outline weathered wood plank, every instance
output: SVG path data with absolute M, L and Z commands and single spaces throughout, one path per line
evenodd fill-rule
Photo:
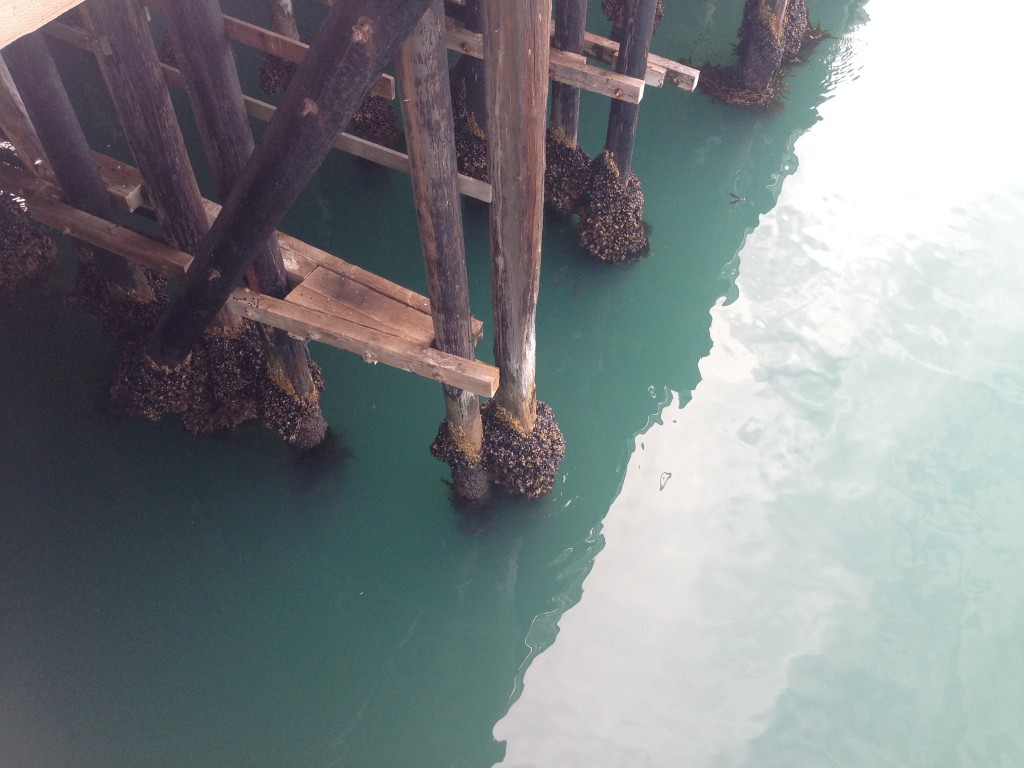
M 651 85 L 651 77 L 658 77 L 651 70 L 664 70 L 663 80 L 676 87 L 692 93 L 696 88 L 700 72 L 696 69 L 664 57 L 648 52 L 646 82 Z M 612 66 L 616 63 L 619 47 L 617 42 L 586 31 L 583 42 L 583 52 L 588 55 Z
M 0 18 L 3 22 L 0 26 L 0 48 L 6 47 L 10 43 L 19 38 L 38 29 L 80 3 L 83 0 L 0 0 Z
M 0 187 L 24 198 L 30 214 L 39 222 L 65 234 L 124 257 L 136 263 L 172 277 L 182 277 L 193 259 L 190 255 L 158 241 L 80 210 L 60 201 L 58 190 L 44 181 L 4 164 L 0 164 Z
M 120 162 L 109 156 L 93 150 L 91 153 L 94 159 L 106 186 L 112 202 L 117 209 L 128 214 L 146 204 L 145 191 L 141 175 L 137 168 Z
M 231 311 L 247 318 L 272 325 L 309 340 L 322 342 L 356 354 L 371 364 L 382 363 L 487 397 L 494 395 L 498 385 L 498 369 L 478 360 L 471 360 L 412 343 L 386 333 L 283 300 L 278 300 L 252 293 L 246 289 L 236 289 L 229 298 L 228 305 Z
M 554 80 L 630 103 L 639 103 L 643 97 L 645 83 L 642 79 L 629 77 L 582 62 L 577 58 L 556 49 L 552 48 L 550 54 L 548 75 Z M 456 24 L 450 19 L 446 20 L 446 42 L 448 49 L 483 59 L 483 43 L 482 36 Z
M 334 148 L 404 173 L 410 173 L 410 165 L 408 155 L 355 136 L 342 131 L 334 142 Z M 458 179 L 459 193 L 489 203 L 493 197 L 490 184 L 459 173 Z M 271 119 L 277 107 L 250 96 L 243 96 L 248 115 L 265 122 Z M 179 70 L 164 64 L 162 68 L 168 83 L 174 87 L 185 88 L 184 81 Z
M 252 293 L 247 289 L 238 289 L 226 307 L 233 313 L 274 326 L 306 339 L 321 341 L 358 354 L 364 358 L 384 363 L 488 397 L 496 391 L 498 380 L 497 369 L 485 363 L 445 354 L 420 343 L 412 343 L 381 331 L 331 317 L 323 312 Z M 30 213 L 38 222 L 172 277 L 182 278 L 193 260 L 190 255 L 151 238 L 77 210 L 55 198 L 57 191 L 53 186 L 27 172 L 0 163 L 0 187 L 24 197 Z M 287 236 L 281 236 L 283 249 L 287 250 L 284 241 L 295 241 Z M 323 252 L 319 252 L 324 258 L 341 261 Z M 386 283 L 383 278 L 373 275 L 376 283 Z
M 429 314 L 431 310 L 429 298 L 394 283 L 294 237 L 278 231 L 277 236 L 285 267 L 289 275 L 289 282 L 294 287 L 321 266 L 334 273 L 360 283 L 373 291 L 422 313 Z M 102 154 L 94 152 L 98 165 L 117 206 L 127 211 L 129 198 L 134 202 L 138 197 L 141 201 L 130 209 L 152 206 L 145 198 L 145 190 L 138 170 Z M 204 198 L 203 207 L 210 223 L 215 220 L 221 209 L 219 204 Z M 474 343 L 479 343 L 483 333 L 483 322 L 476 318 L 471 318 Z M 127 198 L 122 196 L 122 189 L 131 189 L 133 193 Z
M 288 294 L 288 301 L 326 312 L 325 307 L 341 305 L 370 319 L 370 326 L 383 329 L 409 341 L 430 346 L 434 340 L 434 331 L 430 315 L 416 310 L 374 291 L 363 284 L 322 267 L 312 272 L 302 283 Z

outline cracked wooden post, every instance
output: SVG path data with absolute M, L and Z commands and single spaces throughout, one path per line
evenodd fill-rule
M 653 34 L 656 0 L 630 0 L 627 5 L 625 26 L 615 69 L 618 73 L 641 79 L 645 77 L 651 38 Z M 620 174 L 620 182 L 624 188 L 630 172 L 640 105 L 616 99 L 611 104 L 605 148 L 611 155 Z
M 434 0 L 409 38 L 400 48 L 396 68 L 417 213 L 437 347 L 443 351 L 474 360 L 475 346 L 472 329 L 463 231 L 458 190 L 451 97 L 448 84 L 444 32 L 444 9 L 442 0 Z M 489 481 L 483 463 L 483 435 L 478 396 L 447 384 L 444 389 L 446 417 L 430 450 L 451 468 L 455 492 L 463 499 L 478 502 L 489 496 Z
M 22 165 L 34 175 L 55 183 L 53 172 L 21 97 L 2 56 L 0 56 L 0 130 L 14 148 Z
M 564 217 L 574 212 L 588 177 L 591 158 L 577 143 L 581 89 L 569 84 L 552 81 L 551 112 L 546 140 L 545 202 L 548 209 Z M 582 54 L 585 29 L 587 0 L 555 0 L 553 46 L 561 50 L 576 55 Z
M 592 162 L 577 229 L 579 243 L 584 250 L 600 260 L 610 263 L 620 263 L 641 258 L 649 252 L 647 228 L 643 220 L 643 194 L 639 182 L 631 167 L 639 109 L 639 105 L 616 99 L 611 103 L 605 148 Z M 645 77 L 650 42 L 654 27 L 656 0 L 627 0 L 623 32 L 615 68 L 618 73 L 640 79 Z
M 43 152 L 62 191 L 65 202 L 92 215 L 117 224 L 118 217 L 89 147 L 87 140 L 41 33 L 37 31 L 20 38 L 4 49 L 3 56 Z M 156 295 L 143 269 L 108 251 L 78 244 L 77 249 L 82 260 L 73 297 L 80 307 L 96 318 L 104 332 L 119 339 L 132 332 L 132 318 L 140 311 L 150 311 Z
M 277 94 L 286 88 L 296 69 L 296 64 L 269 53 L 264 53 L 261 58 L 261 62 L 258 74 L 258 81 L 261 88 L 266 94 Z M 299 42 L 300 36 L 296 22 L 292 0 L 267 0 L 267 7 L 273 32 Z M 174 3 L 167 6 L 169 12 Z
M 178 52 L 179 62 L 205 151 L 221 198 L 227 197 L 254 149 L 254 142 L 233 57 L 217 0 L 176 0 L 165 6 L 169 29 Z M 323 441 L 327 427 L 320 410 L 319 397 L 305 343 L 281 330 L 260 324 L 260 328 L 267 359 L 267 370 L 270 383 L 259 404 L 262 420 L 298 449 L 310 449 Z M 255 247 L 256 253 L 246 274 L 247 284 L 255 291 L 280 299 L 288 293 L 287 275 L 276 237 L 272 235 Z
M 220 310 L 254 256 L 254 248 L 272 234 L 320 164 L 340 132 L 424 11 L 430 0 L 354 0 L 333 5 L 283 99 L 222 208 L 183 283 L 157 327 L 146 351 L 159 365 L 174 365 L 183 360 L 214 315 Z
M 553 46 L 563 51 L 575 54 L 582 54 L 587 10 L 587 0 L 554 0 L 554 25 Z M 570 146 L 575 146 L 577 142 L 581 90 L 577 87 L 555 81 L 551 85 L 552 92 L 550 125 L 553 130 L 561 132 Z
M 483 39 L 489 136 L 488 170 L 493 189 L 490 217 L 495 362 L 500 370 L 500 382 L 495 397 L 484 406 L 485 453 L 495 481 L 514 494 L 534 498 L 551 490 L 565 446 L 550 408 L 536 399 L 536 318 L 542 244 L 545 129 L 548 81 L 551 0 L 483 0 Z
M 108 39 L 112 53 L 97 58 L 127 140 L 156 209 L 157 218 L 162 228 L 178 249 L 194 255 L 209 226 L 201 195 L 192 170 L 173 106 L 161 72 L 159 60 L 144 11 L 135 0 L 88 0 L 83 6 L 90 26 Z

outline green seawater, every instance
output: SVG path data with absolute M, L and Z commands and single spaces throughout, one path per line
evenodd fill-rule
M 1024 351 L 1024 159 L 1017 136 L 1014 34 L 1024 22 L 1020 9 L 988 0 L 966 10 L 932 4 L 808 0 L 811 18 L 833 33 L 790 75 L 783 110 L 755 114 L 675 90 L 647 90 L 633 165 L 643 185 L 653 248 L 647 260 L 617 268 L 588 262 L 576 248 L 572 223 L 546 221 L 538 329 L 538 393 L 555 411 L 569 448 L 553 493 L 534 505 L 503 501 L 473 516 L 450 504 L 443 467 L 426 450 L 444 413 L 438 385 L 324 346 L 313 349 L 328 381 L 322 405 L 338 440 L 316 458 L 298 459 L 271 434 L 252 426 L 219 438 L 189 440 L 175 422 L 143 423 L 115 413 L 105 398 L 114 360 L 112 346 L 61 302 L 71 263 L 34 295 L 0 303 L 0 765 L 4 768 L 327 768 L 526 767 L 1020 768 L 1024 763 Z M 408 178 L 334 154 L 287 217 L 283 229 L 416 290 L 426 292 Z M 743 6 L 740 0 L 667 4 L 654 51 L 699 62 L 728 60 Z M 490 320 L 486 207 L 467 201 L 464 210 L 474 315 Z M 100 144 L 120 142 L 96 90 L 83 85 L 72 94 Z M 607 102 L 587 97 L 580 140 L 593 153 L 603 142 Z

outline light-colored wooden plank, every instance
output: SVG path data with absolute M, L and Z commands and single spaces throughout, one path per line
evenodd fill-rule
M 334 143 L 335 148 L 406 174 L 410 173 L 410 162 L 407 154 L 388 148 L 342 131 Z M 492 198 L 492 189 L 490 184 L 459 173 L 458 186 L 461 194 L 489 203 Z M 245 95 L 246 110 L 251 116 L 264 121 L 269 121 L 276 108 L 268 103 Z M 171 68 L 165 67 L 165 73 Z
M 169 276 L 182 277 L 192 260 L 191 256 L 153 239 L 86 213 L 60 201 L 56 189 L 42 180 L 0 163 L 0 188 L 13 192 L 24 198 L 30 214 L 38 222 L 95 246 L 105 249 Z
M 314 271 L 295 289 L 286 298 L 294 303 L 324 311 L 330 311 L 331 306 L 342 305 L 370 318 L 372 327 L 380 328 L 411 342 L 429 345 L 434 342 L 434 330 L 430 314 L 419 311 L 374 291 L 365 285 L 320 266 Z
M 284 264 L 292 286 L 297 285 L 320 266 L 348 279 L 358 282 L 370 289 L 429 317 L 431 311 L 429 298 L 391 282 L 373 273 L 351 264 L 338 257 L 284 233 L 278 231 L 277 236 Z M 145 189 L 138 170 L 100 153 L 93 152 L 101 173 L 115 203 L 120 209 L 130 212 L 141 206 L 151 207 L 145 196 Z M 210 223 L 217 218 L 221 207 L 218 203 L 203 198 L 203 205 Z M 479 343 L 483 334 L 483 321 L 472 317 L 471 322 L 475 342 Z
M 410 341 L 376 328 L 299 305 L 238 289 L 228 303 L 228 308 L 239 315 L 283 329 L 300 337 L 324 342 L 358 354 L 369 362 L 380 362 L 489 397 L 497 390 L 498 369 L 480 361 L 464 359 L 438 351 L 427 343 Z M 40 223 L 173 277 L 183 277 L 192 261 L 191 256 L 156 240 L 90 215 L 57 200 L 55 187 L 21 170 L 0 163 L 0 188 L 14 193 L 25 199 L 30 213 Z M 387 283 L 384 279 L 374 275 L 375 280 L 366 282 Z
M 692 92 L 696 89 L 699 76 L 699 70 L 661 56 L 651 53 L 647 59 L 648 72 L 646 78 L 647 82 L 651 85 L 652 70 L 664 70 L 663 81 L 688 92 Z M 614 41 L 586 31 L 584 35 L 583 49 L 586 54 L 607 64 L 614 65 L 618 52 L 619 44 Z
M 580 61 L 578 55 L 570 54 L 553 47 L 550 52 L 549 74 L 552 79 L 607 96 L 637 104 L 642 100 L 645 84 L 643 80 L 624 76 Z M 483 47 L 482 36 L 456 24 L 450 18 L 446 20 L 446 44 L 449 49 L 478 58 L 483 58 Z
M 236 41 L 294 63 L 301 63 L 307 54 L 309 45 L 289 38 L 272 31 L 237 18 L 224 15 L 225 30 L 229 38 Z M 396 88 L 393 76 L 383 74 L 373 86 L 371 93 L 392 100 L 396 98 Z
M 4 47 L 15 40 L 38 29 L 80 3 L 83 0 L 0 0 L 0 48 Z
M 490 398 L 498 388 L 498 369 L 481 361 L 462 358 L 418 345 L 380 331 L 283 300 L 274 299 L 243 289 L 236 289 L 228 303 L 229 309 L 236 314 L 283 329 L 298 337 L 331 345 L 358 355 L 371 364 L 382 363 L 454 386 Z
M 141 175 L 137 169 L 132 166 L 124 164 L 104 154 L 94 151 L 92 154 L 107 187 L 112 201 L 119 210 L 130 214 L 145 203 L 144 187 Z

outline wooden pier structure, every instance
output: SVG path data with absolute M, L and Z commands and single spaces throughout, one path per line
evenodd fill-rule
M 442 383 L 446 416 L 431 451 L 452 468 L 455 489 L 471 502 L 485 499 L 492 482 L 512 494 L 532 499 L 550 490 L 565 446 L 550 408 L 536 398 L 535 317 L 539 287 L 549 81 L 553 86 L 552 125 L 575 146 L 581 88 L 606 96 L 613 102 L 605 150 L 627 186 L 638 107 L 648 86 L 694 91 L 699 72 L 649 52 L 655 0 L 629 0 L 623 40 L 608 40 L 583 30 L 586 0 L 425 0 L 334 0 L 311 44 L 299 41 L 291 0 L 270 0 L 274 31 L 222 13 L 217 0 L 0 0 L 0 129 L 21 163 L 0 162 L 0 188 L 23 199 L 33 220 L 69 237 L 100 276 L 105 296 L 136 303 L 152 316 L 141 339 L 112 332 L 141 379 L 171 388 L 215 330 L 217 339 L 234 339 L 249 320 L 259 329 L 260 359 L 271 382 L 299 405 L 273 423 L 290 442 L 307 449 L 323 438 L 316 367 L 307 358 L 306 343 L 315 340 Z M 411 175 L 429 295 L 424 296 L 277 230 L 287 211 L 331 150 L 339 150 Z M 46 38 L 54 38 L 95 55 L 136 162 L 125 164 L 88 148 L 49 54 Z M 475 358 L 484 323 L 470 315 L 459 195 L 490 204 L 494 363 Z M 481 121 L 487 124 L 487 179 L 459 174 L 447 52 L 483 62 Z M 245 45 L 297 66 L 277 108 L 241 90 L 230 45 Z M 407 147 L 404 153 L 343 131 L 370 93 L 398 102 Z M 223 205 L 201 198 L 167 90 L 187 92 Z M 176 63 L 161 62 L 150 26 L 156 16 L 172 42 Z M 268 122 L 258 142 L 250 133 L 249 117 Z M 156 274 L 176 279 L 179 288 L 168 298 Z M 134 222 L 132 213 L 158 222 L 162 235 Z M 181 403 L 154 413 L 187 411 Z

